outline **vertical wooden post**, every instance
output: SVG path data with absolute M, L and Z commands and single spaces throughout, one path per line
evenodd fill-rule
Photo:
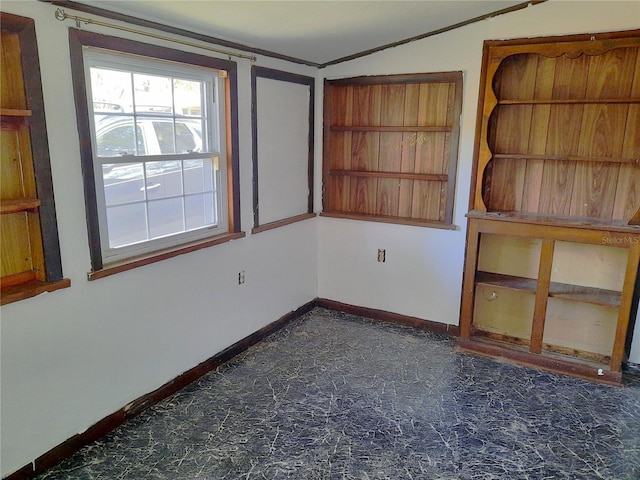
M 533 318 L 530 346 L 530 352 L 538 354 L 542 352 L 542 345 L 548 298 L 549 292 L 555 242 L 549 239 L 542 240 L 542 247 L 540 257 L 540 261 Z

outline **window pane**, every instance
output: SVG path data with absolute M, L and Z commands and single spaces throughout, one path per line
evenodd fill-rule
M 211 159 L 199 159 L 195 160 L 184 160 L 184 188 L 186 194 L 203 192 L 208 191 L 212 191 L 214 188 L 213 180 L 212 161 Z
M 134 74 L 135 109 L 136 113 L 144 113 L 173 114 L 172 101 L 172 84 L 170 78 L 158 76 L 139 74 Z
M 171 154 L 176 153 L 175 144 L 174 125 L 173 120 L 169 119 L 167 120 L 158 120 L 151 122 L 157 140 L 158 146 L 160 150 L 159 153 L 164 154 Z
M 147 199 L 153 199 L 162 198 L 170 196 L 182 195 L 182 178 L 181 161 L 158 161 L 156 162 L 147 162 L 145 165 L 147 178 L 146 180 Z
M 143 175 L 143 163 L 128 163 L 126 164 L 106 164 L 102 166 L 105 200 L 107 206 L 124 203 L 144 200 Z
M 177 115 L 202 116 L 203 112 L 202 105 L 202 82 L 191 81 L 180 79 L 174 79 L 174 91 L 175 113 Z
M 186 226 L 187 230 L 199 228 L 206 226 L 214 225 L 215 223 L 213 193 L 199 195 L 189 196 L 185 198 L 185 206 Z
M 152 201 L 148 203 L 149 221 L 149 232 L 150 238 L 155 238 L 184 231 L 182 198 L 176 198 Z
M 146 215 L 144 203 L 111 207 L 106 207 L 109 239 L 109 247 L 114 248 L 142 241 L 147 240 Z
M 129 72 L 97 68 L 91 68 L 91 79 L 93 102 L 93 108 L 95 113 L 124 113 L 132 111 L 133 97 L 132 93 L 131 76 Z
M 133 124 L 134 126 L 133 117 L 95 115 L 97 150 L 98 156 L 108 157 L 128 155 L 142 154 L 146 154 L 142 129 L 138 126 L 136 134 L 134 134 Z M 139 148 L 136 151 L 136 140 Z
M 176 142 L 176 153 L 187 153 L 197 151 L 202 151 L 201 146 L 201 135 L 199 132 L 200 121 L 181 121 L 177 120 L 175 124 Z

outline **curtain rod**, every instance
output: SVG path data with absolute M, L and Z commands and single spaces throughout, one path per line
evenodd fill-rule
M 188 41 L 172 38 L 162 35 L 143 31 L 110 23 L 79 16 L 69 15 L 62 9 L 58 8 L 54 14 L 56 19 L 60 21 L 70 19 L 75 21 L 77 28 L 81 28 L 81 23 L 98 25 L 136 34 L 180 44 L 197 48 L 202 49 L 221 54 L 239 58 L 247 59 L 253 62 L 257 60 L 257 56 L 237 53 L 229 51 L 201 45 Z

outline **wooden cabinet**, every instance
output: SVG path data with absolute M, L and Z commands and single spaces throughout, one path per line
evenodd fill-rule
M 640 255 L 640 39 L 640 30 L 596 35 L 485 42 L 471 198 L 462 303 L 460 347 L 466 350 L 507 358 L 548 369 L 615 384 L 619 383 L 630 316 L 637 306 L 636 280 Z
M 2 242 L 0 252 L 0 291 L 3 304 L 69 285 L 68 280 L 62 279 L 46 133 L 33 21 L 23 17 L 2 13 L 1 36 L 0 46 L 2 63 L 0 85 L 0 226 Z M 24 70 L 23 65 L 28 65 L 28 73 Z

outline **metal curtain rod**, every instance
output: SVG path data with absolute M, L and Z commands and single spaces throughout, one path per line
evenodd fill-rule
M 193 47 L 210 51 L 221 54 L 249 60 L 253 62 L 257 61 L 257 56 L 237 53 L 211 47 L 205 46 L 179 39 L 172 38 L 158 34 L 143 31 L 110 23 L 83 17 L 68 15 L 63 9 L 58 8 L 55 13 L 55 18 L 60 21 L 68 19 L 75 20 L 77 28 L 81 28 L 81 23 L 98 25 L 154 38 Z

